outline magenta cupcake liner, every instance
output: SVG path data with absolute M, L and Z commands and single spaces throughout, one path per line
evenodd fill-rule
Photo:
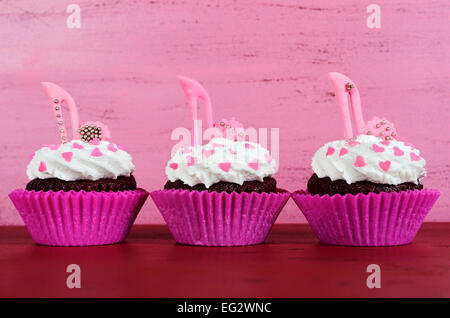
M 305 216 L 319 240 L 324 243 L 336 245 L 361 246 L 390 246 L 408 244 L 413 240 L 426 216 L 440 195 L 439 191 L 430 189 L 387 193 L 386 192 L 354 195 L 350 194 L 328 196 L 312 195 L 303 191 L 298 191 L 292 194 L 294 200 Z
M 286 203 L 290 196 L 289 192 L 282 190 L 276 193 L 235 193 L 179 190 L 157 190 L 150 194 L 168 226 L 176 242 L 183 244 L 207 246 L 236 246 L 260 244 L 264 242 L 280 212 Z
M 19 189 L 11 192 L 9 196 L 22 218 L 34 241 L 38 244 L 53 246 L 80 246 L 112 244 L 124 241 L 137 215 L 148 196 L 148 192 L 141 189 L 115 192 L 75 191 L 58 191 L 38 192 Z

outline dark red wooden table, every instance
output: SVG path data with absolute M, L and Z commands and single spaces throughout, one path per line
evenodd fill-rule
M 97 247 L 47 247 L 34 245 L 25 227 L 0 227 L 0 297 L 450 297 L 450 223 L 425 223 L 421 229 L 413 244 L 397 247 L 341 247 L 324 245 L 318 242 L 308 225 L 275 225 L 265 244 L 257 246 L 224 248 L 213 248 L 182 246 L 174 243 L 166 226 L 134 226 L 126 243 Z M 66 267 L 70 264 L 78 264 L 81 268 L 81 289 L 66 288 Z M 366 270 L 368 264 L 378 264 L 381 268 L 381 289 L 370 289 L 365 285 L 368 274 Z

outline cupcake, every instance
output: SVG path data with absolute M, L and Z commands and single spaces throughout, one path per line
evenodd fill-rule
M 234 119 L 221 121 L 214 125 L 210 99 L 203 87 L 194 80 L 183 77 L 178 77 L 186 94 L 192 119 L 193 140 L 190 146 L 179 148 L 167 163 L 165 170 L 168 179 L 163 190 L 154 191 L 150 194 L 168 226 L 176 242 L 183 244 L 209 246 L 234 246 L 259 244 L 264 242 L 280 212 L 290 196 L 289 192 L 277 188 L 277 184 L 273 176 L 276 171 L 276 163 L 267 149 L 256 143 L 247 141 L 246 131 L 242 125 Z M 197 142 L 199 134 L 197 122 L 197 101 L 200 97 L 204 101 L 207 128 L 211 138 L 205 145 Z
M 375 117 L 366 124 L 363 119 L 359 93 L 355 84 L 343 74 L 329 73 L 344 120 L 344 140 L 338 140 L 327 143 L 314 154 L 311 165 L 313 173 L 308 182 L 306 191 L 296 191 L 292 196 L 321 242 L 338 245 L 361 246 L 386 246 L 408 244 L 414 239 L 425 217 L 439 197 L 439 191 L 424 188 L 422 180 L 426 175 L 425 160 L 413 144 L 399 140 L 394 125 L 385 118 Z M 352 123 L 350 118 L 349 99 L 357 134 L 353 135 Z
M 138 213 L 148 196 L 147 192 L 136 187 L 136 182 L 133 175 L 134 167 L 131 156 L 121 146 L 110 141 L 110 133 L 107 126 L 99 122 L 87 122 L 80 125 L 76 105 L 72 97 L 62 88 L 46 81 L 43 86 L 51 100 L 51 105 L 55 115 L 61 140 L 61 144 L 47 144 L 32 154 L 26 172 L 30 180 L 25 189 L 18 189 L 11 192 L 9 196 L 22 218 L 34 241 L 38 244 L 54 246 L 76 246 L 101 245 L 122 242 L 127 235 Z M 72 134 L 73 139 L 69 140 L 62 113 L 62 102 L 66 102 L 70 111 Z

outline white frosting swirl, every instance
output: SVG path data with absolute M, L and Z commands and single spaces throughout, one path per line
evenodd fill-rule
M 115 179 L 119 176 L 129 176 L 133 172 L 135 167 L 132 162 L 132 157 L 118 145 L 105 141 L 100 141 L 97 145 L 86 143 L 80 140 L 74 140 L 60 145 L 46 145 L 35 152 L 27 168 L 27 175 L 30 180 L 37 179 L 56 178 L 67 181 L 82 180 L 97 180 L 103 178 L 111 178 Z
M 170 181 L 182 180 L 187 185 L 192 186 L 199 184 L 203 184 L 208 187 L 221 181 L 235 183 L 242 185 L 244 181 L 263 181 L 263 177 L 272 176 L 276 170 L 276 164 L 275 160 L 271 158 L 268 150 L 256 143 L 241 141 L 234 141 L 224 138 L 213 138 L 208 144 L 192 147 L 182 148 L 178 149 L 174 156 L 168 162 L 166 168 L 166 173 Z
M 344 140 L 338 140 L 326 144 L 317 151 L 313 157 L 312 162 L 312 168 L 319 178 L 328 177 L 333 181 L 340 179 L 346 180 L 348 184 L 354 183 L 360 181 L 368 181 L 376 183 L 396 185 L 407 182 L 412 182 L 417 184 L 419 179 L 427 175 L 424 167 L 427 162 L 420 156 L 420 152 L 411 144 L 395 140 L 383 141 L 375 136 L 365 135 L 361 135 L 357 137 L 356 142 L 348 142 Z

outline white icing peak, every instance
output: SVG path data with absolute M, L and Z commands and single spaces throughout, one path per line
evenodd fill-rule
M 360 181 L 368 181 L 376 183 L 396 185 L 407 182 L 412 182 L 417 184 L 419 179 L 427 175 L 424 167 L 427 162 L 420 155 L 420 151 L 411 144 L 395 140 L 383 141 L 375 136 L 365 135 L 360 135 L 353 141 L 337 140 L 326 144 L 317 151 L 313 157 L 312 162 L 312 168 L 319 178 L 328 177 L 332 180 L 346 180 L 348 184 L 354 183 Z
M 118 145 L 107 141 L 101 141 L 96 144 L 92 144 L 86 143 L 80 140 L 74 140 L 58 145 L 46 145 L 35 152 L 27 168 L 27 175 L 30 180 L 37 179 L 56 178 L 67 181 L 82 180 L 96 180 L 104 178 L 116 178 L 119 176 L 130 176 L 135 168 L 132 162 L 132 157 Z
M 263 181 L 263 177 L 272 176 L 276 170 L 276 162 L 271 158 L 268 150 L 256 143 L 241 141 L 234 141 L 224 138 L 213 138 L 208 144 L 178 149 L 174 156 L 168 162 L 166 168 L 166 173 L 170 181 L 182 180 L 186 185 L 193 186 L 199 184 L 203 184 L 208 187 L 221 181 L 235 183 L 242 185 L 244 181 Z

